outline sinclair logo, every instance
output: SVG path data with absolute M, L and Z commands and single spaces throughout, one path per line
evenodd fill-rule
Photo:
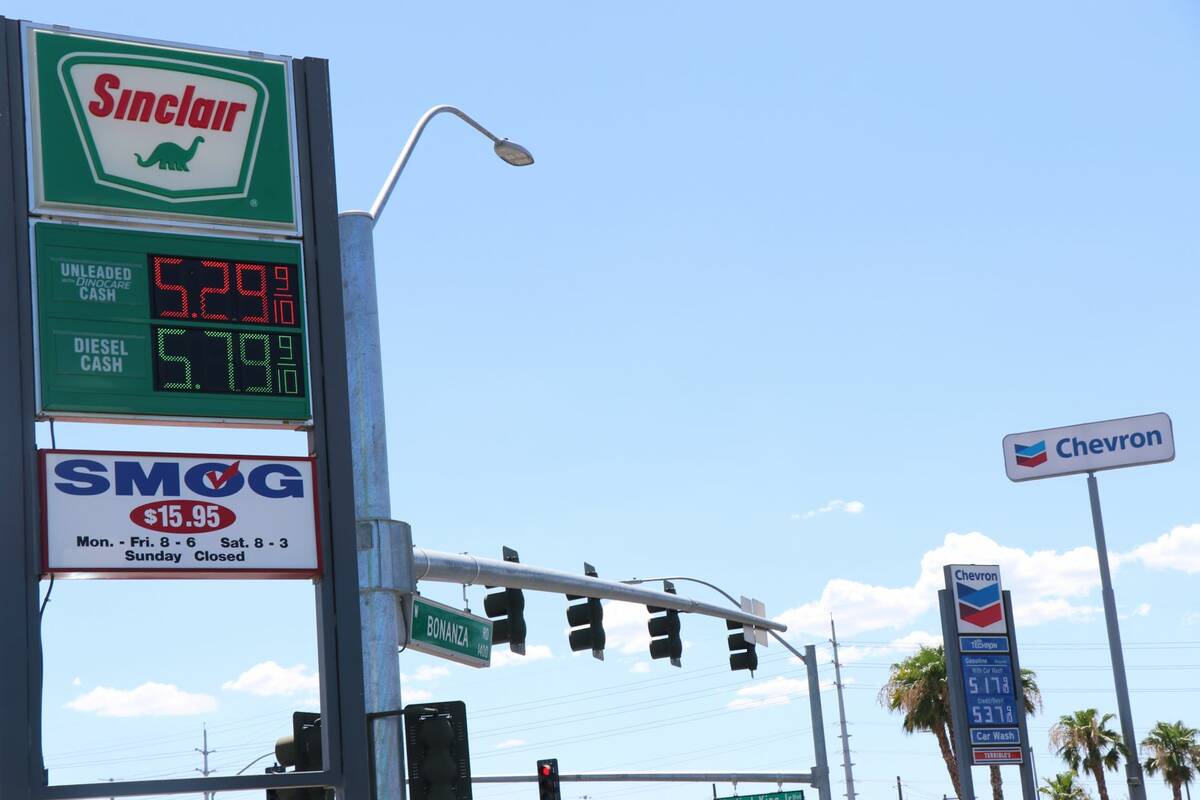
M 230 69 L 159 57 L 77 52 L 61 58 L 57 71 L 94 179 L 99 184 L 178 203 L 246 196 L 257 156 L 263 124 L 270 98 L 266 85 L 255 76 Z

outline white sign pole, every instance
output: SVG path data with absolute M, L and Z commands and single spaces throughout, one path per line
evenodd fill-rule
M 1141 766 L 1138 756 L 1138 742 L 1134 730 L 1114 593 L 1112 584 L 1097 483 L 1094 473 L 1089 472 L 1087 480 L 1091 510 L 1102 584 L 1102 596 L 1122 733 L 1129 755 L 1125 761 L 1126 777 L 1131 800 L 1147 800 Z

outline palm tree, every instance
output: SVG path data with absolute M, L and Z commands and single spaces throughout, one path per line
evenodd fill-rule
M 1084 788 L 1075 782 L 1075 775 L 1070 772 L 1057 774 L 1053 779 L 1048 778 L 1044 779 L 1046 785 L 1038 789 L 1039 793 L 1044 795 L 1050 800 L 1091 800 Z
M 1120 736 L 1106 725 L 1114 718 L 1114 714 L 1105 714 L 1101 717 L 1094 707 L 1062 716 L 1050 730 L 1050 741 L 1058 750 L 1058 754 L 1076 775 L 1086 771 L 1092 774 L 1096 781 L 1100 800 L 1109 800 L 1104 774 L 1105 770 L 1116 771 L 1123 757 L 1128 757 L 1128 751 Z
M 1148 735 L 1141 743 L 1143 754 L 1148 756 L 1143 765 L 1150 776 L 1162 772 L 1164 781 L 1171 786 L 1174 800 L 1182 800 L 1182 787 L 1191 783 L 1200 768 L 1200 746 L 1197 742 L 1198 730 L 1188 727 L 1181 721 L 1170 723 L 1160 721 L 1155 724 Z
M 915 654 L 892 665 L 889 677 L 879 694 L 879 702 L 890 711 L 903 713 L 902 727 L 905 732 L 931 731 L 936 737 L 956 795 L 962 797 L 959 777 L 952 745 L 953 729 L 949 711 L 949 691 L 947 683 L 944 651 L 942 647 L 921 646 Z
M 1021 668 L 1021 678 L 1022 700 L 1027 715 L 1032 715 L 1042 709 L 1042 698 L 1036 680 L 1036 674 L 1032 669 Z M 989 765 L 993 800 L 1003 800 L 1002 779 L 999 765 Z

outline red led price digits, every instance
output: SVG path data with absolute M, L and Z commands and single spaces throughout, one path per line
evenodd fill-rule
M 151 310 L 154 318 L 218 321 L 255 325 L 299 327 L 297 265 L 257 263 L 204 258 L 152 255 L 150 261 L 153 280 L 150 290 Z

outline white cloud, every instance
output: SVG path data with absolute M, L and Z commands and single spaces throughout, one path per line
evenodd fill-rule
M 147 682 L 135 688 L 127 690 L 105 687 L 98 687 L 68 702 L 65 707 L 78 711 L 109 717 L 177 716 L 199 714 L 214 711 L 218 705 L 211 695 L 185 692 L 174 685 L 154 682 Z
M 649 613 L 646 606 L 620 601 L 605 601 L 604 606 L 603 626 L 606 636 L 606 649 L 624 654 L 643 654 L 648 652 L 650 638 L 648 628 Z
M 649 673 L 651 669 L 650 662 L 640 661 L 633 664 L 630 670 L 631 673 L 640 674 Z
M 1178 526 L 1151 542 L 1141 545 L 1129 553 L 1119 557 L 1120 561 L 1140 561 L 1146 568 L 1161 570 L 1177 570 L 1190 574 L 1200 573 L 1200 523 L 1187 526 Z
M 865 510 L 865 506 L 863 502 L 856 500 L 845 501 L 840 499 L 834 499 L 819 508 L 807 511 L 802 514 L 795 513 L 790 516 L 791 520 L 808 519 L 813 518 L 820 514 L 828 513 L 834 511 L 838 511 L 849 514 L 854 515 L 860 514 Z
M 792 697 L 808 696 L 807 681 L 793 678 L 777 677 L 770 680 L 756 682 L 752 685 L 736 691 L 735 698 L 727 704 L 727 709 L 738 710 L 789 704 Z
M 982 533 L 973 532 L 965 534 L 947 533 L 941 545 L 923 554 L 915 581 L 912 585 L 882 586 L 841 578 L 828 581 L 819 599 L 784 612 L 776 618 L 788 625 L 792 633 L 827 635 L 830 613 L 835 616 L 841 634 L 850 637 L 866 631 L 904 627 L 936 607 L 937 589 L 944 588 L 943 565 L 957 563 L 1000 564 L 1006 589 L 1012 590 L 1017 624 L 1034 625 L 1052 620 L 1085 618 L 1095 613 L 1095 607 L 1076 602 L 1090 595 L 1099 584 L 1096 553 L 1091 547 L 1081 547 L 1060 553 L 1051 549 L 1031 552 L 1002 545 Z
M 500 742 L 496 745 L 496 749 L 508 749 L 522 746 L 527 744 L 527 740 L 516 738 L 507 739 Z
M 402 681 L 410 681 L 423 682 L 434 681 L 440 678 L 448 676 L 450 671 L 446 666 L 436 665 L 421 665 L 413 675 L 403 674 L 401 676 Z
M 71 684 L 73 686 L 78 687 L 82 685 L 82 681 L 80 677 L 77 676 L 72 679 Z
M 427 702 L 432 700 L 433 696 L 432 692 L 422 689 L 410 689 L 402 686 L 401 696 L 405 703 L 414 703 Z
M 308 672 L 308 668 L 302 664 L 285 668 L 273 661 L 266 661 L 255 665 L 242 673 L 235 679 L 222 684 L 223 689 L 233 691 L 242 691 L 258 696 L 289 696 L 316 691 L 319 686 L 319 676 L 314 672 Z
M 1122 619 L 1130 619 L 1136 617 L 1144 617 L 1148 616 L 1151 610 L 1151 604 L 1144 602 L 1139 604 L 1136 608 L 1129 612 L 1118 616 Z
M 493 648 L 491 656 L 491 666 L 495 668 L 510 666 L 519 666 L 527 663 L 554 658 L 552 652 L 547 645 L 527 645 L 526 652 L 524 656 L 513 653 L 505 646 L 500 646 Z

